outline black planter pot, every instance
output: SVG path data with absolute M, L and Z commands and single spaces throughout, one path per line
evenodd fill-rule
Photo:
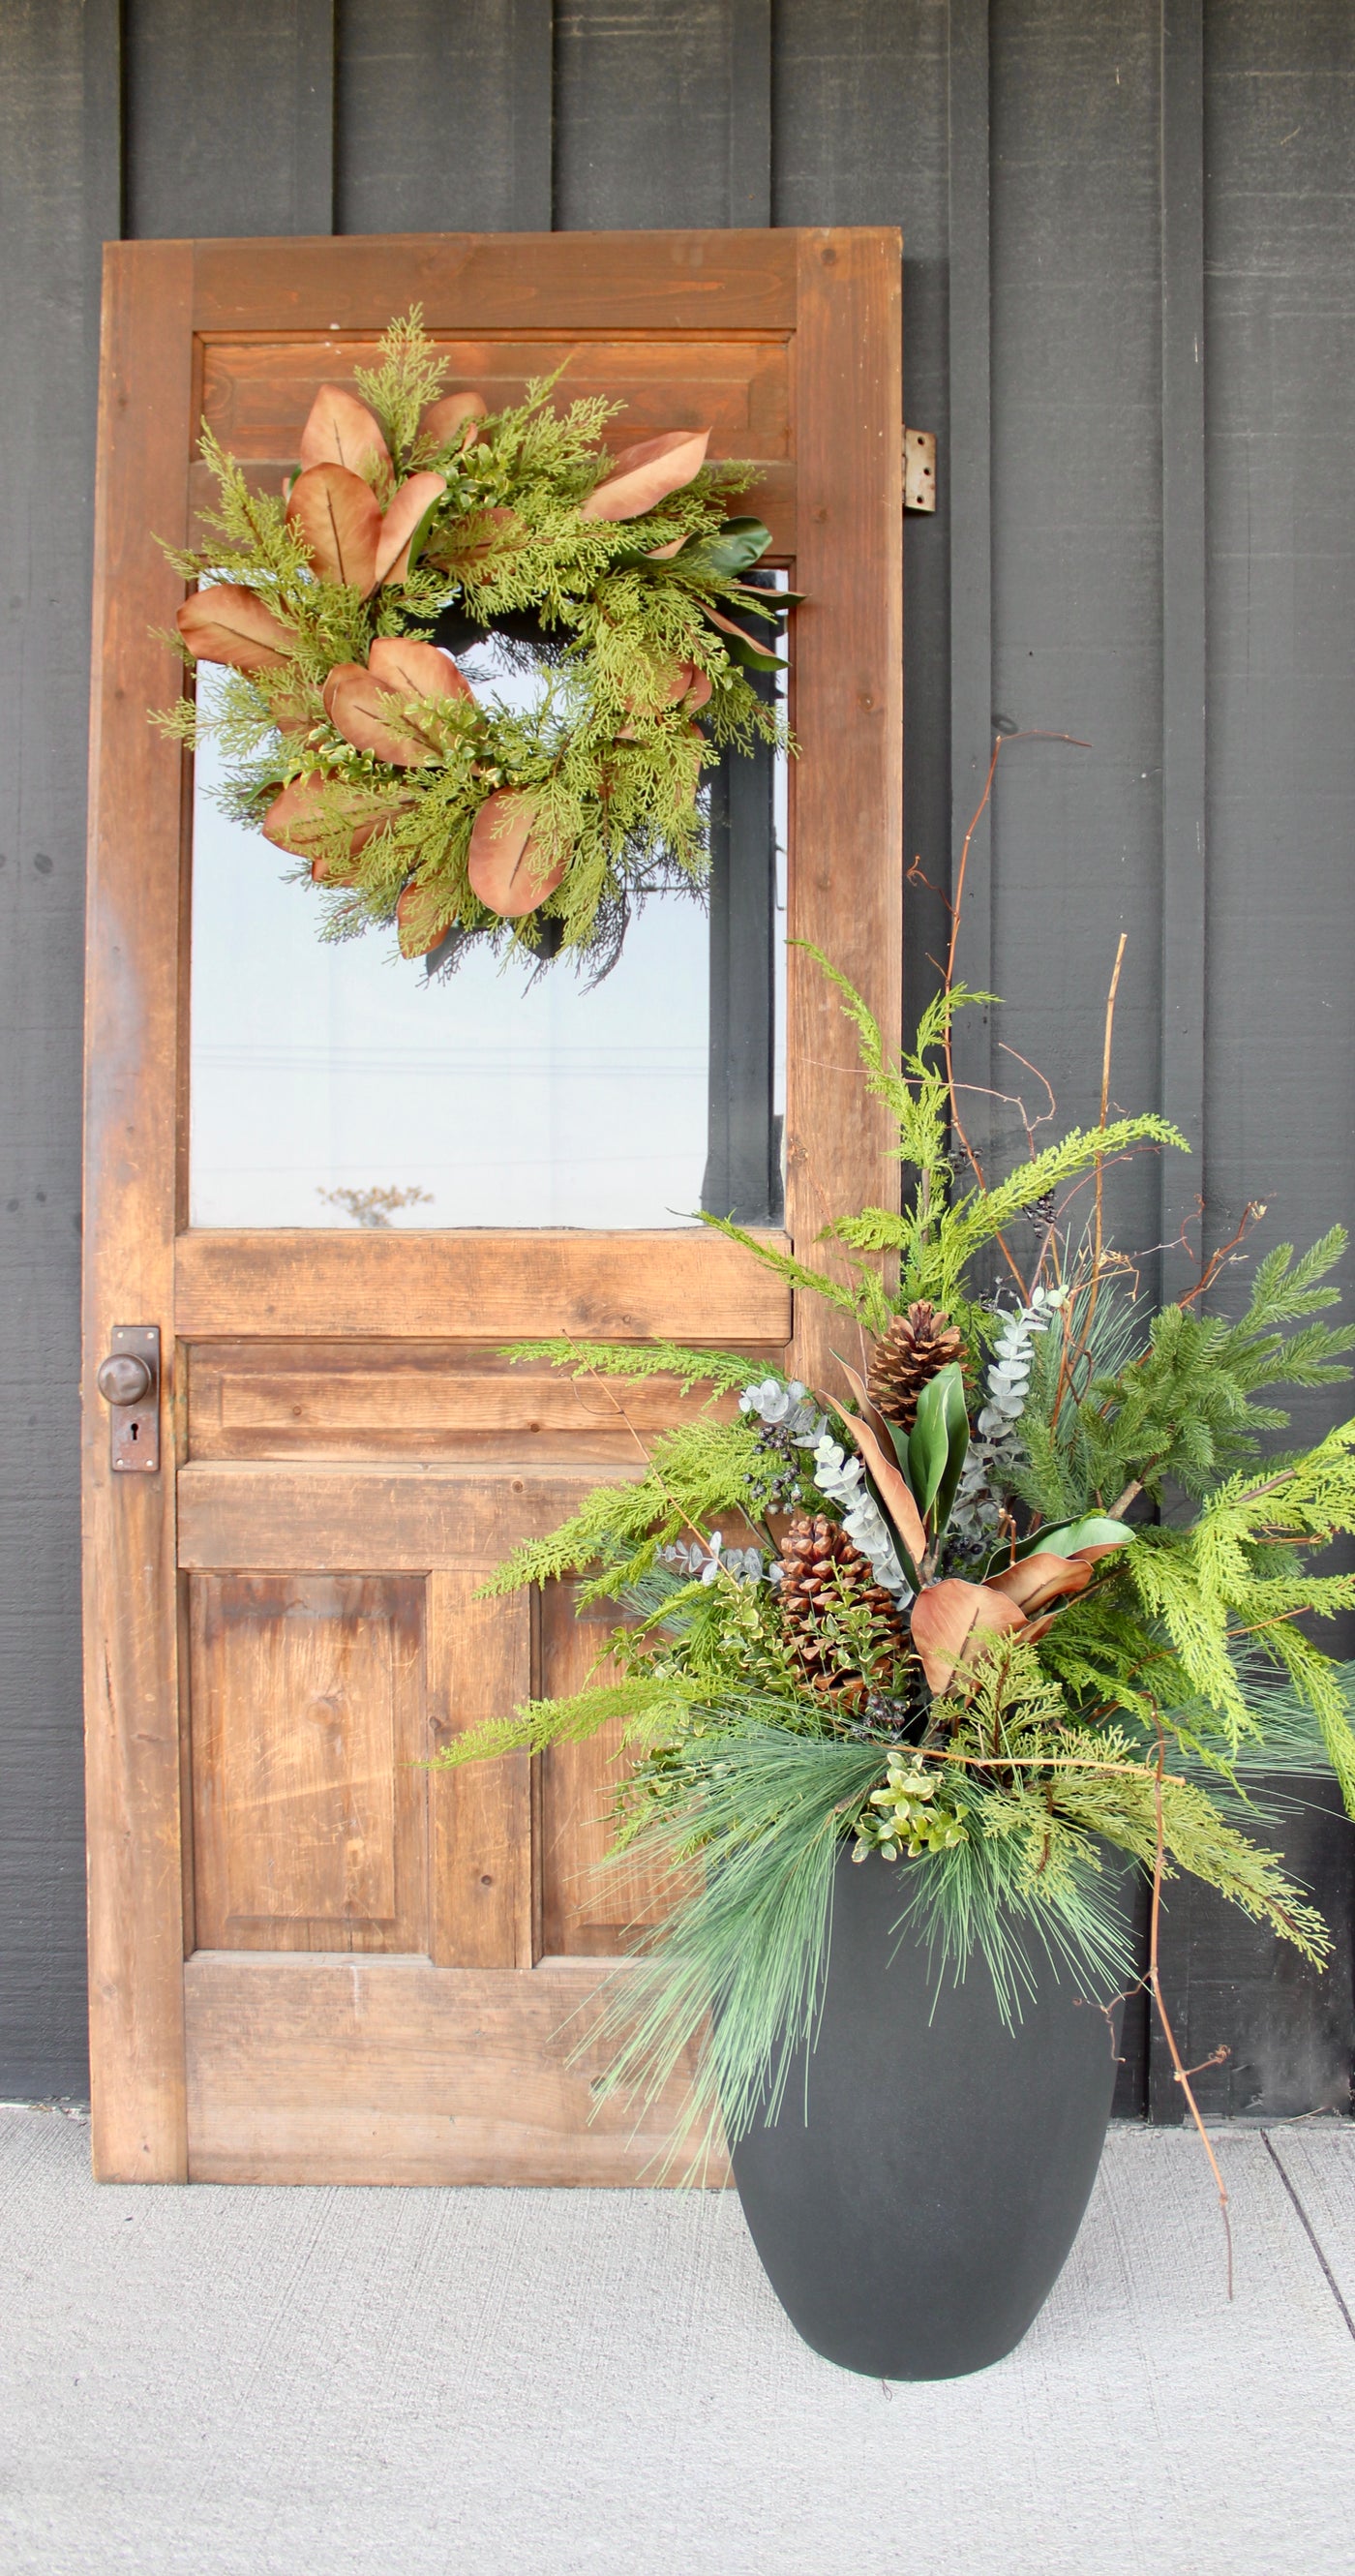
M 831 1947 L 822 2012 L 806 2081 L 805 2051 L 792 2058 L 779 2118 L 751 2130 L 732 2151 L 736 2183 L 757 2252 L 792 2323 L 816 2352 L 845 2368 L 884 2379 L 929 2380 L 964 2375 L 999 2361 L 1019 2343 L 1048 2295 L 1071 2248 L 1091 2193 L 1108 2121 L 1116 2070 L 1107 2016 L 1067 1969 L 1057 1978 L 1038 1940 L 1025 1944 L 1036 1989 L 1012 2029 L 1004 2026 L 986 1966 L 975 1956 L 962 1983 L 941 1982 L 921 1940 L 891 1932 L 902 1909 L 904 1864 L 853 1862 L 845 1845 L 837 1862 Z M 1112 1879 L 1126 1905 L 1133 1874 L 1128 1863 Z

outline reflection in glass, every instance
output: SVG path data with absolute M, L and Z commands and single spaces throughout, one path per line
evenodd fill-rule
M 540 974 L 472 952 L 444 979 L 397 955 L 393 932 L 335 944 L 320 939 L 321 906 L 285 874 L 290 864 L 254 831 L 225 818 L 215 799 L 221 769 L 210 745 L 197 755 L 193 822 L 190 1221 L 196 1227 L 466 1226 L 660 1228 L 689 1224 L 702 1204 L 752 1223 L 775 1221 L 780 1209 L 777 969 L 785 930 L 773 814 L 780 763 L 769 754 L 724 762 L 712 788 L 713 883 L 709 911 L 685 893 L 654 896 L 630 926 L 619 965 L 591 991 L 563 963 Z M 505 671 L 501 688 L 530 686 Z

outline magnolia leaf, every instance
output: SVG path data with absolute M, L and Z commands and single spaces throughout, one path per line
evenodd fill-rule
M 319 578 L 357 589 L 365 598 L 375 585 L 377 553 L 383 518 L 374 493 L 361 477 L 341 465 L 324 462 L 301 473 L 286 506 L 286 519 L 303 535 Z
M 1022 1628 L 1025 1623 L 1022 1610 L 989 1587 L 950 1578 L 921 1590 L 911 1607 L 910 1630 L 931 1691 L 940 1695 L 951 1686 L 958 1666 L 967 1659 L 966 1650 L 986 1636 L 995 1636 Z
M 187 648 L 197 659 L 226 664 L 246 672 L 282 667 L 297 642 L 291 630 L 271 611 L 257 593 L 240 585 L 224 583 L 199 591 L 182 605 L 176 616 L 177 628 Z
M 1046 1608 L 1052 1601 L 1084 1591 L 1092 1580 L 1092 1565 L 1087 1561 L 1044 1551 L 1040 1551 L 1010 1565 L 1004 1572 L 990 1579 L 985 1587 L 1014 1603 L 1028 1616 Z
M 327 383 L 318 390 L 301 436 L 300 461 L 303 469 L 330 463 L 361 474 L 364 466 L 390 464 L 389 453 L 379 425 L 368 407 L 344 387 Z
M 517 549 L 525 540 L 527 532 L 517 514 L 505 506 L 482 509 L 439 529 L 431 560 L 467 579 L 487 579 L 494 555 Z
M 331 723 L 353 746 L 397 767 L 415 767 L 437 760 L 437 749 L 412 729 L 400 730 L 389 707 L 393 691 L 373 670 L 352 664 L 336 666 L 325 683 L 324 701 Z
M 653 697 L 643 701 L 632 698 L 627 701 L 631 716 L 654 717 L 665 709 L 682 703 L 689 713 L 694 713 L 707 704 L 712 694 L 713 685 L 707 673 L 689 661 L 673 663 L 655 676 Z M 624 741 L 637 739 L 634 724 L 628 723 L 618 729 L 616 739 Z
M 313 709 L 305 698 L 299 695 L 290 686 L 269 697 L 269 711 L 272 722 L 281 734 L 292 737 L 305 737 L 316 721 Z
M 914 1568 L 920 1568 L 926 1552 L 926 1532 L 915 1499 L 899 1468 L 892 1462 L 869 1422 L 859 1416 L 843 1415 L 843 1424 L 869 1469 L 884 1512 L 898 1536 Z
M 402 891 L 396 906 L 396 918 L 398 942 L 401 955 L 410 958 L 428 954 L 440 941 L 450 919 L 446 890 L 412 881 Z
M 767 671 L 781 671 L 789 666 L 765 651 L 762 645 L 742 628 L 713 608 L 708 602 L 701 601 L 702 612 L 729 641 L 726 648 L 731 659 L 746 667 Z
M 894 1422 L 890 1422 L 878 1407 L 864 1379 L 838 1349 L 832 1355 L 860 1406 L 860 1417 L 870 1425 L 887 1458 L 892 1444 L 899 1458 L 899 1466 L 904 1466 L 904 1457 L 907 1453 L 907 1440 Z M 904 1440 L 904 1454 L 895 1449 L 900 1440 Z
M 472 889 L 489 910 L 505 918 L 519 918 L 533 911 L 560 883 L 566 871 L 566 859 L 546 863 L 532 835 L 538 812 L 537 800 L 525 791 L 501 790 L 489 795 L 477 814 L 470 841 L 467 871 Z
M 1088 1554 L 1089 1558 L 1113 1551 L 1130 1543 L 1133 1533 L 1125 1524 L 1106 1515 L 1092 1514 L 1072 1523 L 1040 1528 L 1017 1541 L 1014 1549 L 1005 1544 L 993 1553 L 984 1569 L 985 1580 L 1014 1560 L 1025 1559 L 1035 1552 L 1054 1553 L 1069 1557 Z
M 947 1528 L 969 1445 L 969 1426 L 963 1374 L 960 1364 L 952 1361 L 933 1382 L 944 1387 L 943 1404 L 948 1440 L 947 1460 L 936 1495 L 934 1525 L 938 1537 Z
M 445 478 L 429 471 L 411 475 L 397 490 L 383 517 L 376 553 L 376 579 L 378 583 L 404 583 L 423 549 L 438 503 L 447 490 Z
M 348 789 L 317 770 L 283 788 L 262 819 L 261 831 L 273 845 L 312 860 L 312 875 L 320 882 L 346 882 L 317 845 L 332 835 L 336 826 L 352 820 L 349 853 L 354 857 L 374 832 L 393 816 L 389 803 L 376 804 L 371 796 L 359 788 Z
M 611 472 L 581 504 L 581 516 L 588 521 L 619 522 L 639 517 L 673 492 L 689 484 L 704 464 L 710 429 L 701 432 L 671 431 L 623 450 L 614 458 Z
M 483 395 L 469 390 L 447 395 L 426 408 L 420 416 L 419 435 L 423 444 L 445 449 L 456 441 L 459 433 L 470 433 L 473 423 L 487 416 L 488 408 Z M 467 435 L 462 435 L 461 444 L 467 444 Z
M 771 542 L 770 531 L 755 517 L 727 519 L 719 530 L 708 536 L 697 536 L 684 542 L 679 570 L 701 578 L 734 580 L 765 553 Z
M 474 701 L 472 689 L 452 656 L 438 647 L 410 637 L 385 637 L 374 640 L 369 649 L 368 670 L 385 690 L 418 698 Z
M 944 1371 L 923 1386 L 918 1400 L 914 1425 L 908 1440 L 907 1477 L 916 1501 L 925 1518 L 929 1518 L 947 1465 L 950 1437 L 945 1405 Z

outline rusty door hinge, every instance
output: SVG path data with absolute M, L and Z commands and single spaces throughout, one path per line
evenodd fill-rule
M 936 434 L 904 426 L 903 436 L 904 506 L 906 510 L 931 513 L 936 510 Z

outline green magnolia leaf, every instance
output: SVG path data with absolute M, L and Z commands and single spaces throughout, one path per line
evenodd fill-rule
M 946 1401 L 945 1371 L 941 1372 L 924 1387 L 918 1402 L 914 1427 L 909 1437 L 906 1473 L 915 1499 L 925 1519 L 929 1517 L 947 1470 L 951 1440 Z
M 943 1411 L 948 1435 L 948 1457 L 936 1495 L 935 1527 L 938 1535 L 946 1530 L 969 1444 L 969 1426 L 962 1371 L 958 1363 L 950 1363 L 931 1383 L 944 1387 Z
M 770 531 L 759 520 L 750 517 L 726 520 L 719 530 L 708 536 L 689 539 L 671 562 L 671 569 L 699 578 L 732 580 L 760 558 L 771 543 Z
M 1121 1546 L 1129 1543 L 1135 1533 L 1124 1522 L 1105 1515 L 1091 1514 L 1071 1523 L 1049 1527 L 1043 1526 L 1019 1540 L 1013 1550 L 1005 1545 L 994 1552 L 983 1569 L 985 1577 L 999 1571 L 1014 1559 L 1021 1560 L 1037 1552 L 1070 1556 L 1089 1546 Z
M 789 669 L 788 663 L 726 633 L 722 638 L 729 659 L 742 667 L 763 672 L 780 672 Z

